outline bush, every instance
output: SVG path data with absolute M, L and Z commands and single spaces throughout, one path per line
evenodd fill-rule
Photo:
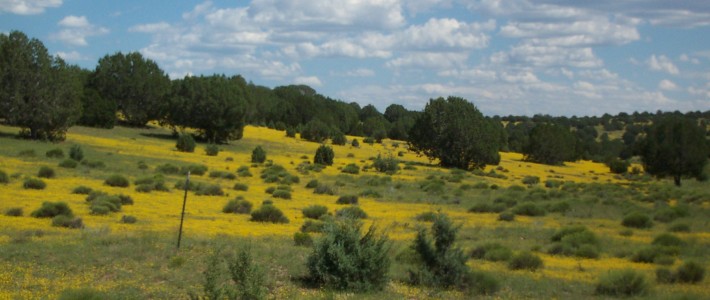
M 379 198 L 383 196 L 378 192 L 372 189 L 367 189 L 365 190 L 359 194 L 359 196 L 364 197 L 375 198 Z
M 653 225 L 651 220 L 649 216 L 645 214 L 638 212 L 633 212 L 628 214 L 623 218 L 622 222 L 622 226 L 634 228 L 649 228 Z
M 545 209 L 533 203 L 524 203 L 516 206 L 513 210 L 513 211 L 516 215 L 535 216 L 544 216 L 546 213 Z
M 286 130 L 286 136 L 289 137 L 294 138 L 296 134 L 296 130 L 292 127 L 288 127 Z
M 218 146 L 214 144 L 211 144 L 205 147 L 205 152 L 207 156 L 217 156 L 220 150 Z
M 133 224 L 137 222 L 137 218 L 135 216 L 129 215 L 123 215 L 120 220 L 121 223 L 128 224 Z
M 104 183 L 109 186 L 116 187 L 128 187 L 130 184 L 128 179 L 121 175 L 117 174 L 113 174 L 106 179 Z
M 194 152 L 195 146 L 196 148 L 196 143 L 193 137 L 189 134 L 184 133 L 179 135 L 176 144 L 176 148 L 178 151 L 185 152 Z
M 383 173 L 392 174 L 398 171 L 399 169 L 399 165 L 398 167 L 399 162 L 397 159 L 392 156 L 388 156 L 387 158 L 382 158 L 379 154 L 375 160 L 374 159 L 373 165 L 376 170 Z
M 81 218 L 75 218 L 71 216 L 63 215 L 58 215 L 52 218 L 52 226 L 57 227 L 62 227 L 74 229 L 79 229 L 84 227 L 83 222 Z
M 260 146 L 258 146 L 253 149 L 251 157 L 251 162 L 254 163 L 263 163 L 266 161 L 267 155 L 266 151 Z
M 203 175 L 207 172 L 208 168 L 207 166 L 198 164 L 193 164 L 189 165 L 183 166 L 180 169 L 179 173 L 185 176 L 188 172 L 192 175 L 202 176 Z
M 327 207 L 320 205 L 311 205 L 302 209 L 302 213 L 306 218 L 317 219 L 326 214 L 328 210 Z
M 333 150 L 330 146 L 322 145 L 316 150 L 316 153 L 314 157 L 314 164 L 318 164 L 322 165 L 329 166 L 333 164 L 334 155 L 334 151 Z
M 367 233 L 361 234 L 361 223 L 350 221 L 348 222 L 337 222 L 331 223 L 326 227 L 322 237 L 316 242 L 312 252 L 309 256 L 307 262 L 309 277 L 314 283 L 333 289 L 339 290 L 362 291 L 381 290 L 389 283 L 388 274 L 390 263 L 389 255 L 390 243 L 385 235 L 377 232 L 374 226 L 369 227 Z
M 365 211 L 359 207 L 357 206 L 351 206 L 336 211 L 336 216 L 339 217 L 353 219 L 365 219 L 368 217 Z
M 272 194 L 273 198 L 290 199 L 292 198 L 290 191 L 281 189 L 276 189 Z
M 134 203 L 134 201 L 131 196 L 120 194 L 115 196 L 119 197 L 119 198 L 122 205 L 133 205 Z
M 661 222 L 667 223 L 675 220 L 678 218 L 685 217 L 690 214 L 690 210 L 688 206 L 684 205 L 677 205 L 679 206 L 667 207 L 657 210 L 654 214 L 654 220 Z
M 65 159 L 58 164 L 59 167 L 72 169 L 77 167 L 78 165 L 78 164 L 75 160 L 69 159 Z
M 19 207 L 13 207 L 6 209 L 4 213 L 5 216 L 19 217 L 23 215 L 23 209 Z
M 242 198 L 235 198 L 237 199 L 230 200 L 224 207 L 222 211 L 224 213 L 247 214 L 251 213 L 252 207 L 253 207 L 252 203 Z
M 526 176 L 522 179 L 522 183 L 529 186 L 535 185 L 539 184 L 540 180 L 541 179 L 537 176 Z
M 63 150 L 59 148 L 55 148 L 55 149 L 48 150 L 45 154 L 47 158 L 64 158 L 64 154 Z
M 670 247 L 681 247 L 685 245 L 685 242 L 678 237 L 672 234 L 666 233 L 664 233 L 654 238 L 653 242 L 652 240 L 652 245 Z
M 32 189 L 41 190 L 45 188 L 46 188 L 46 183 L 40 179 L 36 178 L 27 178 L 23 183 L 23 188 L 26 189 Z
M 659 283 L 674 283 L 676 280 L 675 274 L 670 270 L 666 268 L 658 268 L 656 271 L 656 281 Z
M 330 136 L 331 130 L 329 126 L 323 122 L 316 118 L 314 118 L 304 125 L 300 131 L 300 135 L 303 139 L 314 142 L 321 143 Z
M 32 212 L 30 216 L 37 218 L 52 218 L 59 215 L 65 215 L 71 217 L 73 216 L 73 212 L 66 202 L 43 202 L 40 208 Z
M 320 194 L 335 195 L 335 192 L 333 188 L 329 185 L 324 184 L 320 184 L 314 189 L 314 193 L 316 194 Z
M 214 196 L 223 196 L 224 194 L 223 190 L 222 190 L 220 185 L 212 184 L 200 184 L 196 190 L 195 189 L 195 194 L 197 195 Z
M 312 179 L 307 183 L 305 187 L 308 188 L 315 188 L 319 186 L 319 184 L 318 180 L 314 179 Z
M 156 167 L 156 172 L 162 173 L 168 175 L 172 175 L 180 173 L 180 169 L 176 166 L 169 163 L 165 163 L 167 164 L 160 165 Z
M 319 233 L 324 231 L 325 226 L 325 222 L 321 221 L 313 220 L 306 220 L 299 230 L 302 232 L 315 232 Z
M 293 238 L 294 239 L 294 243 L 296 246 L 300 246 L 311 247 L 313 244 L 313 239 L 309 233 L 305 232 L 295 232 Z
M 358 196 L 354 195 L 345 195 L 341 196 L 337 199 L 336 204 L 357 204 L 358 202 Z
M 7 174 L 7 173 L 2 170 L 0 170 L 0 183 L 5 184 L 9 183 L 9 178 Z
M 612 270 L 602 276 L 596 285 L 596 293 L 601 295 L 616 296 L 635 296 L 644 295 L 648 289 L 648 284 L 644 275 L 636 271 L 629 269 L 623 270 Z
M 705 273 L 705 268 L 699 264 L 693 261 L 689 261 L 680 266 L 677 271 L 675 276 L 679 282 L 688 283 L 698 283 L 702 281 L 704 277 Z
M 42 166 L 39 170 L 37 176 L 37 177 L 44 178 L 53 178 L 56 176 L 55 171 L 51 168 L 46 166 Z
M 73 145 L 70 149 L 69 153 L 69 157 L 73 160 L 80 162 L 83 160 L 84 156 L 83 150 L 82 150 L 81 146 L 77 145 Z
M 121 198 L 117 195 L 111 195 L 113 196 L 105 195 L 101 195 L 90 201 L 90 210 L 91 214 L 98 215 L 105 215 L 111 212 L 117 212 L 121 211 L 122 203 Z
M 360 145 L 358 139 L 353 139 L 351 143 L 351 146 L 354 147 L 358 148 Z
M 669 226 L 668 231 L 675 232 L 690 232 L 690 225 L 686 223 L 677 223 Z
M 430 211 L 431 212 L 424 212 L 417 215 L 414 219 L 418 221 L 425 222 L 434 222 L 438 214 Z
M 241 248 L 236 254 L 223 259 L 224 255 L 217 251 L 209 257 L 206 270 L 202 272 L 204 276 L 203 287 L 203 296 L 197 295 L 193 293 L 188 294 L 190 299 L 266 299 L 265 278 L 265 274 L 254 262 L 250 248 Z M 231 285 L 221 281 L 223 277 L 229 277 Z M 227 270 L 223 269 L 226 264 Z
M 347 165 L 341 171 L 342 173 L 355 174 L 359 174 L 360 168 L 355 164 L 352 163 Z
M 507 267 L 512 270 L 519 270 L 523 269 L 527 270 L 534 271 L 543 267 L 543 261 L 539 256 L 534 254 L 530 252 L 522 252 L 512 257 Z
M 471 257 L 477 259 L 484 259 L 490 261 L 508 261 L 513 255 L 512 251 L 508 248 L 503 246 L 498 243 L 488 243 L 474 248 L 471 252 Z
M 346 136 L 341 132 L 339 130 L 335 132 L 334 133 L 332 137 L 332 144 L 337 145 L 345 145 L 347 142 Z
M 260 208 L 252 212 L 250 221 L 260 222 L 283 223 L 289 223 L 288 219 L 281 210 L 270 204 L 263 204 Z
M 226 171 L 211 171 L 209 175 L 210 178 L 219 178 L 232 180 L 236 179 L 236 175 L 230 172 Z
M 241 183 L 236 183 L 233 187 L 234 190 L 241 191 L 247 191 L 249 187 L 248 186 L 247 184 Z
M 506 222 L 514 221 L 515 217 L 515 214 L 508 212 L 503 212 L 499 214 L 498 220 L 501 221 L 508 221 Z
M 627 161 L 619 159 L 612 159 L 607 162 L 607 166 L 610 168 L 610 172 L 617 174 L 623 174 L 627 172 L 628 170 L 629 164 Z
M 469 208 L 468 212 L 483 213 L 499 213 L 503 211 L 507 208 L 504 204 L 500 203 L 490 204 L 492 203 L 487 203 L 483 202 L 485 203 L 478 203 L 473 206 L 474 207 Z

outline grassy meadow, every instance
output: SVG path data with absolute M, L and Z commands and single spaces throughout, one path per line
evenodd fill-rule
M 0 126 L 0 170 L 7 174 L 9 182 L 0 184 L 0 299 L 54 299 L 68 289 L 93 289 L 119 299 L 187 299 L 190 292 L 200 292 L 207 259 L 213 252 L 227 253 L 245 245 L 251 248 L 259 265 L 266 270 L 269 299 L 342 299 L 456 299 L 464 296 L 458 292 L 434 290 L 406 284 L 413 251 L 409 248 L 419 228 L 431 226 L 424 216 L 431 212 L 446 212 L 460 227 L 457 244 L 472 255 L 468 266 L 491 274 L 500 281 L 500 291 L 482 298 L 519 299 L 568 299 L 605 298 L 594 293 L 597 281 L 611 270 L 634 269 L 644 275 L 650 287 L 643 299 L 710 299 L 710 275 L 696 283 L 659 283 L 656 278 L 657 268 L 675 270 L 689 260 L 706 267 L 710 261 L 710 184 L 687 180 L 681 187 L 640 174 L 623 176 L 610 173 L 606 165 L 585 161 L 553 166 L 525 162 L 519 153 L 501 153 L 501 164 L 479 172 L 443 169 L 407 150 L 406 143 L 388 140 L 372 145 L 360 141 L 360 147 L 332 145 L 335 155 L 334 164 L 319 171 L 310 163 L 319 144 L 285 136 L 285 132 L 247 125 L 243 139 L 221 146 L 217 156 L 206 156 L 204 144 L 199 144 L 193 153 L 178 152 L 170 130 L 156 126 L 140 129 L 117 127 L 110 130 L 81 127 L 70 128 L 65 143 L 54 144 L 14 138 L 19 128 Z M 300 232 L 307 219 L 301 209 L 311 205 L 323 205 L 333 214 L 349 205 L 335 204 L 341 195 L 358 195 L 358 206 L 366 212 L 365 225 L 373 224 L 393 239 L 391 281 L 382 292 L 361 294 L 323 290 L 301 283 L 307 271 L 305 264 L 311 248 L 294 245 L 294 233 Z M 191 174 L 190 182 L 220 186 L 223 195 L 199 195 L 188 192 L 181 250 L 175 250 L 184 191 L 174 186 L 186 178 L 168 167 L 181 168 L 201 164 L 204 174 Z M 287 216 L 289 223 L 275 224 L 250 221 L 250 214 L 223 213 L 225 204 L 240 196 L 257 208 L 268 199 Z M 37 218 L 30 215 L 46 202 L 65 201 L 77 217 L 81 217 L 84 228 L 74 229 L 52 226 L 52 218 Z M 133 203 L 121 205 L 120 211 L 101 215 L 92 212 L 85 195 L 73 191 L 80 186 L 107 193 L 129 196 Z M 511 255 L 528 250 L 543 258 L 543 267 L 536 270 L 511 270 L 508 263 Z M 583 226 L 595 237 L 588 243 L 553 238 L 560 229 Z M 377 156 L 399 159 L 399 170 L 391 175 L 379 172 L 371 166 Z M 288 183 L 267 181 L 260 175 L 273 165 L 281 166 L 290 174 Z M 27 178 L 37 178 L 42 167 L 52 168 L 54 177 L 40 179 L 46 183 L 45 189 L 25 189 Z M 650 228 L 625 227 L 621 221 L 632 212 L 650 217 Z M 168 190 L 142 190 L 136 182 L 157 176 Z M 72 146 L 80 145 L 85 159 L 72 168 L 66 162 Z M 257 145 L 265 148 L 269 163 L 251 164 L 251 152 Z M 128 187 L 108 186 L 105 179 L 117 174 L 129 179 Z M 291 186 L 288 200 L 266 191 L 277 186 Z M 666 234 L 681 239 L 670 245 L 658 241 L 657 237 Z M 499 255 L 478 251 L 494 243 Z M 60 148 L 64 157 L 47 157 L 46 152 Z M 360 168 L 357 174 L 342 172 L 351 163 Z M 318 180 L 318 188 L 307 187 L 312 180 Z M 124 216 L 133 216 L 136 222 L 126 222 Z

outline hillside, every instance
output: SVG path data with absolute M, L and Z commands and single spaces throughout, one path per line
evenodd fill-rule
M 199 144 L 194 153 L 177 152 L 171 131 L 156 126 L 143 129 L 117 127 L 111 130 L 72 126 L 63 143 L 57 144 L 15 139 L 16 127 L 0 126 L 0 169 L 11 177 L 0 193 L 0 212 L 21 207 L 22 217 L 0 215 L 0 298 L 21 298 L 52 297 L 69 288 L 88 287 L 121 297 L 154 298 L 185 298 L 190 291 L 199 291 L 207 254 L 218 248 L 231 248 L 246 241 L 253 248 L 269 275 L 269 294 L 275 298 L 323 298 L 331 293 L 301 285 L 296 278 L 303 276 L 309 248 L 293 246 L 292 236 L 307 222 L 301 210 L 310 205 L 324 205 L 331 214 L 346 206 L 335 204 L 340 195 L 358 195 L 358 206 L 368 214 L 364 224 L 377 224 L 394 242 L 392 280 L 384 291 L 370 295 L 337 294 L 337 298 L 459 298 L 457 292 L 436 293 L 404 283 L 410 263 L 404 258 L 419 227 L 430 225 L 416 218 L 424 213 L 442 211 L 461 224 L 459 245 L 468 252 L 481 245 L 496 242 L 516 252 L 531 250 L 543 258 L 544 267 L 536 272 L 508 270 L 506 263 L 471 258 L 468 263 L 472 268 L 492 272 L 501 283 L 500 298 L 565 298 L 593 296 L 596 279 L 608 270 L 630 268 L 644 273 L 652 286 L 650 298 L 664 299 L 671 295 L 708 298 L 707 279 L 697 284 L 662 285 L 654 283 L 656 264 L 632 262 L 633 258 L 663 232 L 677 224 L 686 224 L 691 231 L 674 233 L 685 242 L 683 249 L 667 258 L 664 267 L 675 268 L 690 259 L 707 265 L 710 257 L 710 228 L 705 220 L 710 216 L 710 191 L 705 183 L 689 182 L 680 190 L 667 181 L 656 181 L 642 174 L 623 177 L 610 173 L 606 165 L 585 161 L 567 163 L 563 166 L 547 166 L 524 161 L 519 153 L 501 153 L 501 164 L 476 173 L 444 169 L 406 150 L 406 142 L 388 140 L 370 145 L 361 141 L 359 147 L 333 145 L 334 164 L 319 171 L 313 170 L 313 156 L 319 144 L 285 136 L 284 132 L 262 127 L 246 126 L 243 139 L 222 146 L 218 156 L 205 155 L 205 144 Z M 179 174 L 161 174 L 169 191 L 138 192 L 135 181 L 153 177 L 164 166 L 204 165 L 207 170 L 203 175 L 192 174 L 190 181 L 220 187 L 225 195 L 211 196 L 188 193 L 182 250 L 174 251 L 184 191 L 174 187 L 186 178 Z M 563 226 L 584 225 L 599 238 L 595 258 L 553 254 L 550 236 Z M 251 202 L 256 210 L 268 198 L 290 221 L 285 224 L 253 222 L 248 214 L 222 213 L 226 202 L 240 196 Z M 78 230 L 51 226 L 52 220 L 29 216 L 46 201 L 65 201 L 86 227 Z M 111 194 L 128 195 L 134 202 L 106 215 L 93 214 L 84 194 L 71 193 L 79 185 Z M 631 229 L 621 226 L 623 216 L 636 210 L 656 219 L 651 229 Z M 22 188 L 26 178 L 36 177 L 41 166 L 51 167 L 57 175 L 43 180 L 47 186 L 40 190 Z M 292 178 L 289 184 L 265 181 L 260 175 L 272 165 L 282 165 Z M 370 167 L 377 156 L 397 158 L 400 170 L 389 176 Z M 58 167 L 76 144 L 82 147 L 85 161 L 74 168 Z M 252 164 L 249 159 L 256 145 L 265 148 L 269 164 Z M 108 187 L 104 181 L 114 173 L 129 179 L 129 187 Z M 266 189 L 289 185 L 290 199 L 277 198 Z M 316 179 L 327 193 L 319 195 L 305 185 Z M 59 147 L 65 158 L 48 158 L 44 153 Z M 676 208 L 686 213 L 666 219 L 661 213 Z M 350 164 L 358 165 L 360 174 L 346 174 L 341 171 Z M 516 214 L 512 222 L 499 221 L 501 211 Z M 132 224 L 120 222 L 125 214 L 138 220 Z M 248 186 L 246 191 L 233 189 L 237 183 Z M 525 213 L 532 207 L 541 213 Z M 245 167 L 252 176 L 242 176 Z

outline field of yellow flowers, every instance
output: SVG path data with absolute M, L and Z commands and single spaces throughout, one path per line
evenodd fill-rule
M 640 194 L 653 194 L 647 185 L 668 186 L 666 182 L 638 181 L 611 174 L 603 164 L 584 161 L 551 166 L 526 162 L 518 153 L 501 153 L 501 164 L 476 173 L 442 169 L 427 159 L 407 151 L 406 143 L 388 140 L 370 145 L 360 141 L 360 147 L 332 145 L 335 155 L 334 164 L 320 171 L 304 171 L 320 144 L 285 136 L 284 132 L 261 127 L 246 126 L 243 139 L 221 146 L 218 156 L 205 155 L 205 145 L 199 144 L 194 153 L 177 152 L 169 130 L 156 126 L 144 129 L 118 128 L 110 130 L 75 127 L 68 132 L 66 141 L 58 145 L 13 138 L 17 128 L 0 126 L 0 170 L 9 175 L 9 182 L 0 186 L 0 212 L 21 208 L 21 216 L 0 215 L 0 299 L 54 298 L 67 289 L 90 288 L 114 294 L 119 298 L 186 298 L 189 291 L 199 290 L 205 256 L 218 246 L 227 247 L 229 243 L 248 243 L 258 253 L 270 276 L 269 294 L 273 298 L 320 298 L 334 296 L 341 299 L 360 298 L 459 298 L 460 294 L 442 291 L 434 292 L 405 284 L 406 264 L 394 263 L 391 285 L 378 295 L 339 294 L 302 287 L 293 278 L 303 275 L 307 248 L 293 246 L 292 237 L 306 221 L 301 209 L 314 204 L 326 206 L 331 214 L 344 207 L 335 203 L 340 195 L 375 191 L 359 197 L 359 206 L 368 214 L 365 225 L 374 224 L 394 240 L 393 257 L 406 252 L 418 228 L 428 224 L 417 220 L 417 216 L 429 212 L 444 212 L 461 225 L 459 246 L 468 250 L 488 242 L 498 242 L 516 251 L 531 250 L 540 252 L 545 267 L 535 272 L 509 270 L 504 263 L 473 259 L 468 262 L 474 268 L 490 272 L 502 281 L 502 289 L 493 298 L 549 298 L 594 297 L 594 284 L 600 275 L 610 270 L 630 268 L 643 272 L 654 287 L 648 297 L 659 299 L 680 296 L 710 298 L 707 278 L 699 284 L 654 284 L 656 264 L 631 262 L 630 256 L 665 231 L 665 225 L 660 224 L 650 229 L 632 231 L 620 225 L 625 210 L 605 202 L 614 200 L 614 195 L 568 196 L 565 201 L 571 208 L 561 213 L 548 213 L 543 216 L 516 215 L 513 222 L 499 222 L 499 214 L 491 212 L 473 213 L 468 209 L 479 203 L 492 203 L 507 195 L 533 195 L 532 189 L 547 194 L 546 181 L 584 185 L 618 187 L 617 192 L 640 186 Z M 208 171 L 202 175 L 191 175 L 190 181 L 220 185 L 223 196 L 206 196 L 188 192 L 183 231 L 184 247 L 178 253 L 173 247 L 179 228 L 184 191 L 173 187 L 186 178 L 181 175 L 163 175 L 169 191 L 137 192 L 134 180 L 155 175 L 157 167 L 166 164 L 178 166 L 203 165 Z M 702 199 L 693 202 L 692 214 L 684 220 L 693 230 L 677 234 L 690 245 L 686 256 L 706 264 L 709 258 L 710 226 L 707 222 L 710 189 L 700 183 L 689 183 L 683 189 Z M 602 253 L 595 259 L 546 254 L 550 235 L 560 228 L 568 225 L 585 225 L 602 239 Z M 292 185 L 291 199 L 277 199 L 264 191 L 279 184 L 265 182 L 260 176 L 266 165 L 250 163 L 251 151 L 256 146 L 264 147 L 270 164 L 282 166 L 300 182 Z M 253 203 L 255 209 L 265 200 L 271 200 L 290 221 L 284 224 L 252 222 L 248 214 L 223 213 L 222 209 L 229 200 L 240 196 Z M 129 195 L 134 203 L 107 215 L 92 215 L 84 195 L 71 192 L 79 185 L 107 193 Z M 50 219 L 30 217 L 30 213 L 46 202 L 65 201 L 84 224 L 82 230 L 53 227 Z M 61 158 L 46 158 L 45 152 L 59 147 L 66 156 L 73 145 L 82 146 L 86 163 L 73 168 L 60 167 Z M 368 167 L 376 156 L 397 158 L 401 169 L 390 176 Z M 36 177 L 42 166 L 51 167 L 57 175 L 43 179 L 47 187 L 39 190 L 23 188 L 25 178 Z M 250 177 L 214 178 L 208 175 L 215 170 L 233 174 L 241 167 L 249 169 Z M 112 187 L 105 184 L 106 177 L 117 173 L 129 179 L 129 187 Z M 333 195 L 315 193 L 305 184 L 313 180 L 328 184 L 334 191 Z M 635 201 L 636 208 L 652 212 L 660 203 Z M 361 168 L 360 174 L 345 174 L 341 170 L 351 163 Z M 684 194 L 670 196 L 667 205 L 676 205 Z M 534 176 L 540 181 L 528 187 L 521 181 Z M 138 221 L 131 224 L 120 222 L 124 215 L 133 216 Z M 665 265 L 672 268 L 682 264 L 683 256 Z M 237 183 L 249 186 L 246 191 L 232 189 Z

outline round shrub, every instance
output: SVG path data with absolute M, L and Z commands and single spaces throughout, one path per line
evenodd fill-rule
M 82 161 L 84 157 L 84 154 L 82 149 L 81 146 L 77 145 L 72 145 L 74 146 L 70 147 L 69 156 L 72 160 L 74 160 L 78 162 Z
M 54 178 L 56 175 L 55 170 L 51 168 L 46 166 L 41 166 L 38 172 L 37 177 L 44 178 Z
M 512 256 L 512 252 L 509 248 L 505 247 L 498 243 L 489 243 L 477 247 L 472 250 L 470 256 L 475 259 L 484 259 L 490 261 L 505 261 L 509 260 Z
M 247 191 L 249 187 L 248 186 L 247 184 L 241 183 L 236 183 L 233 187 L 234 190 L 241 191 Z
M 120 194 L 116 196 L 119 198 L 122 205 L 133 205 L 134 203 L 134 201 L 132 197 L 128 195 Z
M 305 187 L 308 188 L 315 188 L 319 186 L 319 184 L 318 180 L 314 179 L 312 180 L 311 180 L 307 183 Z
M 276 207 L 270 204 L 263 204 L 260 208 L 252 212 L 250 221 L 259 222 L 284 223 L 289 223 L 288 218 L 284 215 L 282 211 Z
M 223 190 L 222 190 L 220 185 L 212 184 L 202 184 L 197 187 L 197 188 L 195 192 L 196 195 L 215 196 L 223 196 L 224 194 Z
M 337 131 L 333 133 L 332 140 L 332 144 L 337 145 L 344 145 L 347 143 L 347 139 L 345 135 L 341 132 L 338 129 Z
M 374 161 L 373 166 L 377 171 L 389 174 L 393 174 L 399 170 L 399 160 L 398 160 L 392 156 L 389 156 L 383 159 L 379 154 Z
M 185 134 L 179 134 L 176 144 L 176 148 L 178 151 L 185 152 L 194 152 L 195 146 L 196 148 L 196 143 L 192 135 L 183 133 Z
M 128 224 L 133 224 L 137 222 L 137 218 L 135 216 L 129 215 L 123 215 L 120 220 L 121 223 Z
M 305 232 L 295 232 L 293 237 L 294 241 L 294 244 L 297 246 L 311 247 L 313 244 L 313 239 L 309 233 Z
M 512 270 L 519 270 L 524 269 L 534 271 L 543 267 L 543 261 L 539 256 L 529 252 L 521 252 L 521 253 L 514 255 L 511 259 L 507 267 Z
M 130 185 L 129 180 L 125 177 L 121 175 L 117 174 L 113 174 L 106 179 L 104 183 L 109 186 L 116 187 L 127 187 Z
M 231 200 L 225 205 L 223 209 L 223 213 L 248 214 L 251 212 L 252 208 L 252 203 L 242 198 L 238 198 Z
M 631 269 L 626 269 L 624 270 L 612 270 L 602 276 L 596 285 L 596 293 L 601 295 L 616 296 L 635 296 L 644 295 L 648 289 L 648 283 L 644 275 Z
M 536 185 L 540 183 L 540 178 L 537 176 L 526 176 L 522 178 L 522 183 L 529 186 Z
M 37 218 L 52 218 L 59 215 L 65 215 L 70 217 L 73 216 L 73 212 L 66 202 L 43 202 L 40 208 L 32 212 L 30 216 Z
M 198 164 L 193 164 L 189 165 L 183 166 L 180 169 L 179 173 L 185 176 L 188 172 L 192 175 L 202 176 L 203 175 L 207 172 L 208 168 L 207 166 Z
M 166 164 L 160 165 L 156 167 L 156 172 L 162 173 L 168 175 L 178 174 L 180 171 L 180 170 L 177 166 L 167 163 Z
M 251 162 L 254 163 L 264 163 L 266 160 L 267 155 L 266 151 L 260 146 L 258 146 L 253 149 L 251 157 Z
M 64 154 L 63 150 L 59 148 L 55 148 L 55 149 L 48 150 L 45 154 L 47 158 L 64 158 Z
M 58 227 L 62 227 L 74 229 L 79 229 L 84 227 L 83 222 L 81 218 L 75 218 L 71 216 L 63 215 L 58 215 L 52 218 L 52 226 Z
M 705 268 L 701 265 L 697 263 L 692 261 L 688 261 L 679 267 L 676 273 L 676 277 L 679 282 L 688 283 L 697 283 L 702 281 L 704 277 L 705 273 Z
M 63 168 L 67 168 L 72 169 L 77 167 L 78 165 L 78 163 L 74 160 L 70 159 L 66 159 L 61 162 L 60 162 L 58 166 Z
M 359 207 L 357 206 L 351 206 L 336 211 L 336 216 L 339 217 L 354 219 L 365 219 L 368 217 L 365 211 Z
M 326 214 L 328 210 L 327 207 L 320 205 L 311 205 L 302 209 L 302 213 L 306 218 L 317 219 Z
M 622 222 L 622 226 L 634 228 L 649 228 L 653 225 L 651 220 L 649 216 L 645 214 L 638 212 L 633 212 L 628 214 L 623 218 Z
M 674 223 L 676 224 L 672 224 L 668 227 L 668 231 L 675 232 L 691 232 L 690 225 L 686 223 Z
M 135 191 L 142 193 L 149 193 L 153 191 L 153 187 L 155 187 L 151 184 L 139 184 L 137 185 L 136 186 Z
M 613 159 L 607 162 L 607 166 L 610 168 L 610 172 L 617 174 L 623 174 L 627 172 L 630 165 L 627 161 L 619 159 Z
M 501 221 L 508 221 L 506 222 L 514 221 L 515 217 L 515 214 L 508 212 L 503 212 L 499 214 L 498 220 Z
M 276 189 L 272 194 L 272 196 L 276 198 L 287 199 L 291 199 L 291 193 L 287 190 L 280 189 Z
M 354 195 L 345 195 L 341 196 L 337 199 L 336 204 L 357 204 L 358 202 L 358 196 Z
M 5 184 L 9 183 L 9 177 L 6 172 L 5 172 L 2 170 L 0 170 L 0 183 Z
M 92 192 L 92 188 L 84 186 L 77 186 L 79 187 L 75 187 L 72 191 L 73 194 L 82 194 L 87 195 Z
M 360 168 L 355 164 L 352 163 L 347 165 L 341 170 L 342 173 L 355 174 L 359 174 Z
M 360 146 L 358 139 L 353 139 L 351 143 L 351 146 L 357 148 Z
M 503 211 L 507 208 L 506 206 L 500 203 L 495 203 L 495 204 L 483 202 L 482 203 L 478 203 L 476 204 L 468 210 L 469 212 L 482 213 L 499 213 Z
M 314 163 L 323 165 L 328 166 L 333 165 L 334 153 L 333 149 L 330 146 L 322 145 L 316 150 L 316 153 L 314 157 Z
M 23 183 L 23 188 L 28 189 L 32 189 L 41 190 L 45 188 L 46 188 L 46 183 L 40 179 L 36 178 L 27 178 Z
M 331 186 L 324 184 L 320 184 L 314 189 L 314 193 L 316 194 L 320 194 L 335 195 L 335 191 L 334 190 Z
M 516 215 L 535 216 L 544 216 L 546 213 L 545 209 L 533 203 L 524 203 L 517 206 L 513 209 L 513 211 Z
M 205 147 L 205 152 L 207 156 L 217 156 L 220 150 L 218 146 L 214 144 L 211 144 Z
M 685 245 L 685 242 L 678 237 L 672 234 L 666 233 L 664 233 L 654 238 L 653 242 L 652 240 L 652 245 L 655 245 L 669 247 L 681 247 Z
M 111 196 L 107 195 L 100 195 L 90 202 L 90 210 L 91 214 L 98 215 L 105 215 L 111 212 L 116 212 L 120 211 L 122 206 L 122 202 L 120 197 L 116 195 Z
M 18 217 L 23 215 L 23 209 L 19 207 L 13 207 L 5 210 L 5 216 L 7 216 Z

